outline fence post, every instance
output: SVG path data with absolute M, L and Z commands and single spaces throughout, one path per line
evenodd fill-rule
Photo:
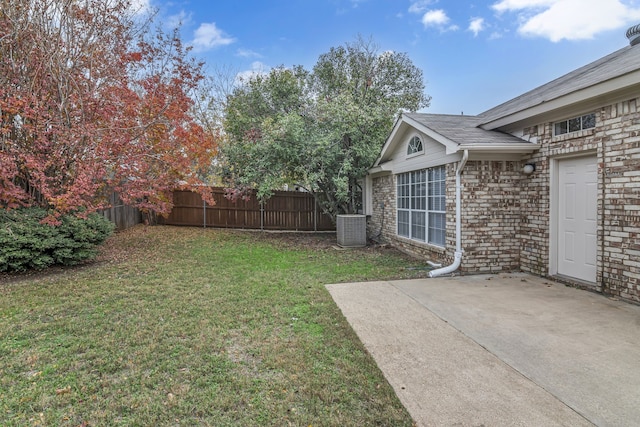
M 314 221 L 314 232 L 317 232 L 317 197 L 315 193 L 314 194 Z
M 206 228 L 206 200 L 203 199 L 203 228 Z
M 265 211 L 264 206 L 264 202 L 260 202 L 260 227 L 261 231 L 264 231 L 264 217 Z

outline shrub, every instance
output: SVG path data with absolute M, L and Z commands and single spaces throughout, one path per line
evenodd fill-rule
M 43 219 L 47 217 L 48 212 L 40 208 L 22 208 L 9 211 L 0 209 L 0 271 L 23 271 L 29 269 L 41 269 L 54 265 L 73 265 L 94 258 L 97 252 L 97 246 L 103 242 L 113 231 L 114 227 L 112 223 L 102 216 L 96 213 L 88 215 L 86 219 L 80 218 L 73 214 L 68 214 L 60 218 L 60 224 L 55 226 L 42 223 Z

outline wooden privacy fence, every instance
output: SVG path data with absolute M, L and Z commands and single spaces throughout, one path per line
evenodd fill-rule
M 199 194 L 187 191 L 175 191 L 173 195 L 174 206 L 168 218 L 159 218 L 159 223 L 167 225 L 181 225 L 209 227 L 274 230 L 309 231 L 332 231 L 336 229 L 330 217 L 322 213 L 316 202 L 314 196 L 308 193 L 283 191 L 276 192 L 266 203 L 260 205 L 253 191 L 249 200 L 241 200 L 233 201 L 226 198 L 224 189 L 216 187 L 212 189 L 215 202 L 213 206 L 204 203 Z
M 99 211 L 103 216 L 115 224 L 117 230 L 124 230 L 142 222 L 141 214 L 138 209 L 127 205 L 124 205 L 122 201 L 115 192 L 111 194 L 109 202 L 110 208 Z

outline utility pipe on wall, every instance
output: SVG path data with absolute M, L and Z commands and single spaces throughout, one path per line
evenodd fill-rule
M 436 277 L 456 271 L 459 267 L 462 259 L 461 230 L 461 175 L 468 159 L 468 150 L 464 150 L 462 158 L 456 171 L 456 249 L 454 255 L 454 260 L 452 264 L 429 272 L 429 277 Z

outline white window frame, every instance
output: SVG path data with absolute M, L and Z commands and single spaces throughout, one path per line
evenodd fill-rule
M 409 158 L 424 154 L 424 140 L 418 135 L 413 135 L 409 140 L 407 144 L 407 149 L 406 154 L 407 158 Z M 410 153 L 409 151 L 411 147 L 414 140 L 415 140 L 419 141 L 420 145 L 420 149 L 412 152 Z
M 396 175 L 396 234 L 401 237 L 445 248 L 446 240 L 446 167 L 443 165 L 435 167 L 400 174 Z
M 593 111 L 593 113 L 589 113 L 559 121 L 553 122 L 552 127 L 554 136 L 566 135 L 584 130 L 591 129 L 595 128 L 596 122 L 596 115 Z M 562 125 L 565 127 L 564 131 L 558 132 L 558 126 Z

